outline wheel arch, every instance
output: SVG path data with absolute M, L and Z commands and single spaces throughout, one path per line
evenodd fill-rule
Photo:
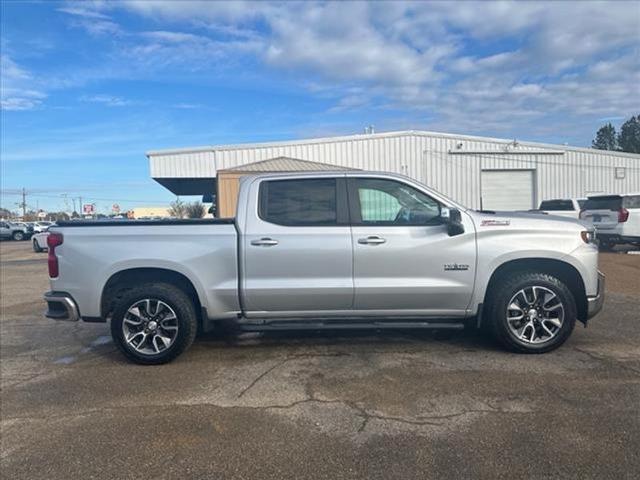
M 125 292 L 138 285 L 149 282 L 162 283 L 166 283 L 175 286 L 181 290 L 192 299 L 198 320 L 199 326 L 202 321 L 202 303 L 200 297 L 196 288 L 192 281 L 184 274 L 170 269 L 154 267 L 138 267 L 121 270 L 111 275 L 105 284 L 102 290 L 100 304 L 101 317 L 106 320 L 108 316 L 112 313 L 116 303 Z
M 484 295 L 484 304 L 486 305 L 493 289 L 503 279 L 513 274 L 525 272 L 545 273 L 554 276 L 564 283 L 573 295 L 576 303 L 577 311 L 577 318 L 582 322 L 586 322 L 588 309 L 586 293 L 584 282 L 579 272 L 574 266 L 567 262 L 561 260 L 548 258 L 524 258 L 510 260 L 498 266 L 493 272 L 488 282 Z

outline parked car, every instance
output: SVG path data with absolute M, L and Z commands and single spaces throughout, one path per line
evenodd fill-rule
M 24 222 L 14 221 L 9 223 L 15 226 L 23 228 L 26 232 L 27 234 L 27 238 L 30 238 L 33 234 L 34 233 L 33 226 L 28 222 Z
M 0 238 L 8 239 L 12 239 L 18 241 L 26 240 L 31 236 L 26 226 L 20 225 L 12 222 L 4 221 L 0 221 Z
M 610 250 L 617 244 L 629 244 L 640 246 L 640 193 L 635 194 L 613 195 L 601 195 L 589 196 L 580 215 L 581 219 L 591 224 L 595 227 L 597 237 L 603 250 Z
M 47 239 L 49 235 L 49 231 L 38 233 L 32 236 L 32 244 L 34 252 L 39 253 L 44 251 L 48 249 L 47 243 Z
M 522 353 L 543 353 L 557 348 L 569 337 L 577 320 L 585 323 L 601 309 L 604 298 L 604 276 L 597 271 L 598 255 L 592 232 L 576 220 L 514 212 L 479 212 L 470 210 L 419 183 L 400 175 L 359 172 L 318 174 L 278 174 L 246 177 L 241 180 L 236 219 L 214 219 L 107 222 L 61 222 L 48 236 L 50 289 L 45 295 L 48 318 L 97 322 L 111 321 L 111 332 L 115 343 L 128 358 L 143 365 L 168 362 L 190 346 L 198 329 L 207 330 L 222 322 L 232 322 L 243 331 L 295 329 L 412 328 L 457 329 L 486 326 L 505 347 Z
M 583 206 L 587 199 L 585 198 L 573 198 L 569 199 L 555 199 L 545 200 L 540 203 L 539 210 L 545 213 L 578 219 Z
M 51 226 L 55 223 L 54 222 L 46 221 L 37 221 L 39 222 L 34 222 L 34 232 L 36 233 L 40 233 L 45 231 Z

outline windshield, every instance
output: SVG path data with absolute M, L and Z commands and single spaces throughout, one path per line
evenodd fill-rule
M 584 210 L 611 210 L 616 211 L 620 209 L 622 205 L 622 197 L 618 196 L 600 196 L 596 197 L 589 197 L 585 203 Z

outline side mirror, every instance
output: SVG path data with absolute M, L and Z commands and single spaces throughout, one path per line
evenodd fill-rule
M 457 209 L 451 209 L 444 206 L 441 211 L 441 218 L 443 219 L 443 223 L 447 225 L 447 229 L 449 236 L 455 236 L 464 233 L 464 226 L 462 225 L 462 221 L 461 212 Z

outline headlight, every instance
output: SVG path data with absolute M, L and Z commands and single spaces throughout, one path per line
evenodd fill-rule
M 582 240 L 586 243 L 596 243 L 596 237 L 595 232 L 594 230 L 590 230 L 588 231 L 581 231 L 581 236 Z

